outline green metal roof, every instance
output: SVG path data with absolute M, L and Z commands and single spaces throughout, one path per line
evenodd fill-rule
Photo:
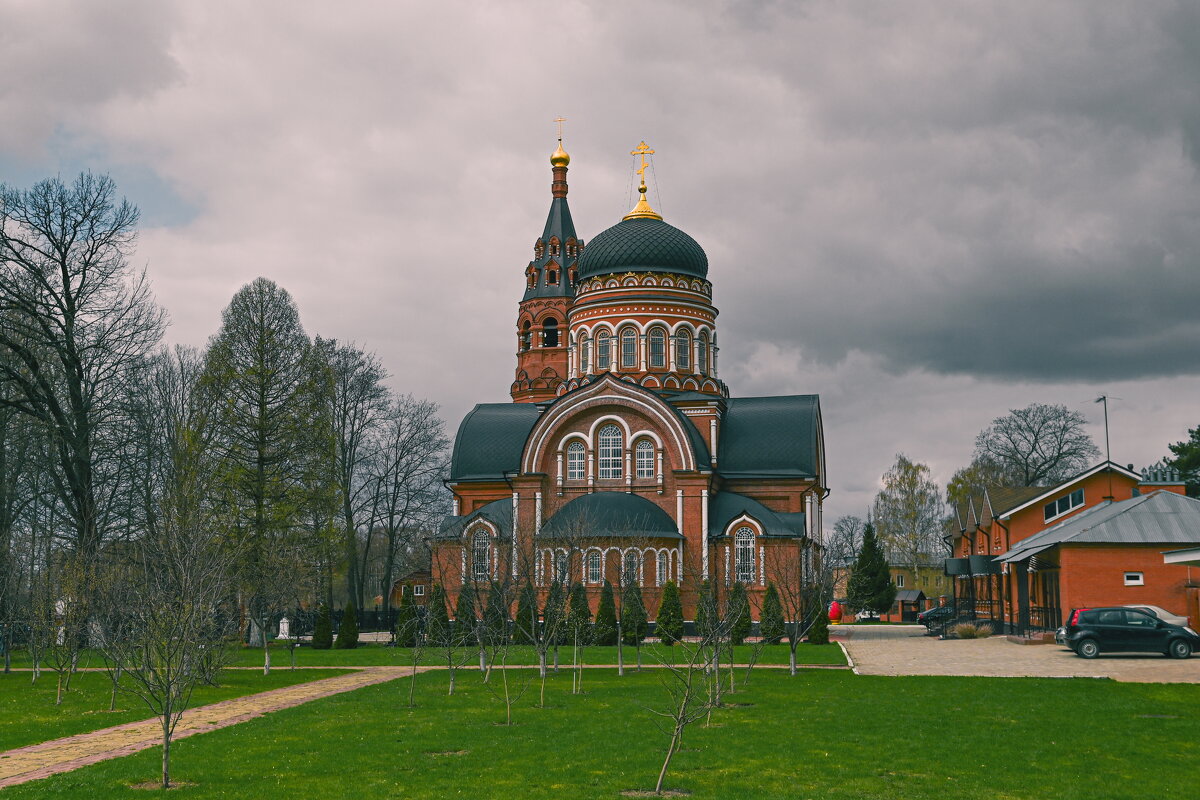
M 463 419 L 456 436 L 451 462 L 450 481 L 501 480 L 506 473 L 519 470 L 521 455 L 528 435 L 540 414 L 539 406 L 528 403 L 495 403 L 478 405 Z
M 579 261 L 579 278 L 608 274 L 630 272 L 667 272 L 707 278 L 708 262 L 705 252 L 691 236 L 661 220 L 641 218 L 625 220 L 600 233 L 591 240 Z
M 616 538 L 649 537 L 681 539 L 676 523 L 663 509 L 650 500 L 630 493 L 609 491 L 586 494 L 569 501 L 542 526 L 539 537 L 553 539 L 607 537 Z
M 819 399 L 817 395 L 746 398 L 730 398 L 721 424 L 716 471 L 727 477 L 816 477 L 819 473 L 821 455 Z
M 744 515 L 752 517 L 762 525 L 764 535 L 772 536 L 796 537 L 805 535 L 805 513 L 777 513 L 753 498 L 733 492 L 718 492 L 709 499 L 709 525 L 708 534 L 710 538 L 724 537 L 726 529 L 732 521 Z
M 501 538 L 511 538 L 512 528 L 512 502 L 510 498 L 504 498 L 487 504 L 469 514 L 460 516 L 448 516 L 443 518 L 435 538 L 442 539 L 454 539 L 460 537 L 469 525 L 477 519 L 485 519 L 498 527 Z
M 575 294 L 566 274 L 572 261 L 566 258 L 565 245 L 567 238 L 577 237 L 566 198 L 553 198 L 545 227 L 541 238 L 547 245 L 542 257 L 529 263 L 538 269 L 539 276 L 534 286 L 526 288 L 523 300 L 548 297 L 571 297 Z M 548 285 L 546 267 L 553 259 L 558 265 L 557 283 Z M 549 246 L 550 238 L 557 236 L 562 248 L 556 258 L 551 258 Z

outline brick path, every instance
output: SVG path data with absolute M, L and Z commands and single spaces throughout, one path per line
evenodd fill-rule
M 11 750 L 0 754 L 0 788 L 46 777 L 111 758 L 130 754 L 161 744 L 161 725 L 157 718 L 112 727 Z M 317 699 L 410 675 L 411 667 L 365 667 L 351 673 L 236 698 L 187 710 L 175 728 L 174 740 L 232 725 L 274 711 L 299 705 Z

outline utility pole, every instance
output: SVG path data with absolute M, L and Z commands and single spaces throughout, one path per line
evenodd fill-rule
M 1105 452 L 1107 465 L 1106 468 L 1108 475 L 1108 494 L 1104 499 L 1112 501 L 1114 498 L 1112 484 L 1111 453 L 1109 439 L 1109 426 L 1107 408 L 1108 395 L 1102 395 L 1093 402 L 1103 403 L 1104 415 L 1105 441 Z

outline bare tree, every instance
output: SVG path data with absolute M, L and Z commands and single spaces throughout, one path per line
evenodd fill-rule
M 164 313 L 154 304 L 145 274 L 132 272 L 127 261 L 136 237 L 138 210 L 125 200 L 117 200 L 112 179 L 83 172 L 69 187 L 56 178 L 43 181 L 24 191 L 0 185 L 0 383 L 8 387 L 0 396 L 0 404 L 38 420 L 50 434 L 53 446 L 53 487 L 71 525 L 70 546 L 88 560 L 95 558 L 105 534 L 105 500 L 115 495 L 111 484 L 121 477 L 109 459 L 113 449 L 105 445 L 118 419 L 129 375 L 162 337 Z
M 777 543 L 766 549 L 767 574 L 771 576 L 777 590 L 783 615 L 784 630 L 789 646 L 789 669 L 792 676 L 797 675 L 797 649 L 812 623 L 814 609 L 822 604 L 820 585 L 815 583 L 811 568 L 812 557 L 809 543 L 798 540 Z
M 880 540 L 884 547 L 890 563 L 910 567 L 913 571 L 915 580 L 918 567 L 929 564 L 935 553 L 940 550 L 944 512 L 938 485 L 931 479 L 929 468 L 924 464 L 911 461 L 903 454 L 898 454 L 894 465 L 883 477 L 883 487 L 874 500 L 873 513 Z
M 1085 468 L 1101 455 L 1099 450 L 1085 429 L 1086 419 L 1082 413 L 1068 409 L 1065 405 L 1052 405 L 1035 403 L 1022 409 L 1011 409 L 1008 415 L 995 418 L 990 426 L 978 434 L 975 441 L 975 459 L 994 461 L 1009 477 L 1014 485 L 1029 486 L 1056 484 Z

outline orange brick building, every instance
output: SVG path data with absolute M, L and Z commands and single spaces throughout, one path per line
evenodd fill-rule
M 651 618 L 656 614 L 662 587 L 670 580 L 680 586 L 687 620 L 693 618 L 695 590 L 703 579 L 724 587 L 739 581 L 748 587 L 755 616 L 768 580 L 807 580 L 819 545 L 822 501 L 827 494 L 820 406 L 816 395 L 733 398 L 718 373 L 718 334 L 706 253 L 692 237 L 665 222 L 646 201 L 644 142 L 634 153 L 641 156 L 640 200 L 629 214 L 586 244 L 578 237 L 567 202 L 568 157 L 559 141 L 552 163 L 551 209 L 524 273 L 525 290 L 516 313 L 516 377 L 510 388 L 512 402 L 479 404 L 462 421 L 455 440 L 449 482 L 455 508 L 431 541 L 433 577 L 453 601 L 465 584 L 516 587 L 531 583 L 544 593 L 553 582 L 584 584 L 594 607 L 603 581 L 639 583 Z
M 992 488 L 957 510 L 957 530 L 952 536 L 953 557 L 946 560 L 946 573 L 954 578 L 957 603 L 980 619 L 990 621 L 996 630 L 1023 632 L 1056 629 L 1071 608 L 1102 605 L 1151 604 L 1175 613 L 1200 619 L 1200 571 L 1186 565 L 1164 564 L 1163 551 L 1200 543 L 1200 501 L 1184 497 L 1184 485 L 1178 473 L 1162 465 L 1139 472 L 1107 461 L 1053 487 Z

